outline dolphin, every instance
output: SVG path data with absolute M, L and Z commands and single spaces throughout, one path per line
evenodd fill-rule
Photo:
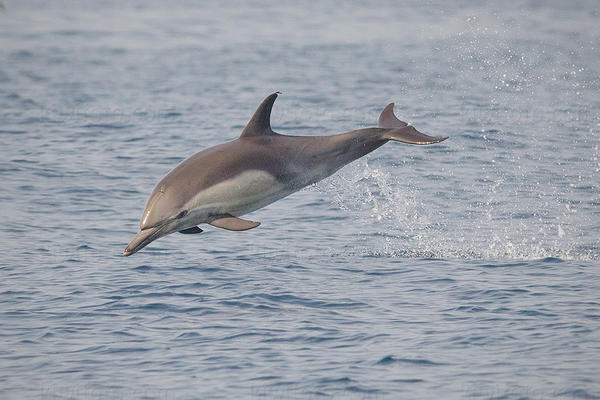
M 440 142 L 448 138 L 427 136 L 396 117 L 393 112 L 394 102 L 387 105 L 379 116 L 378 127 L 365 128 L 330 136 L 292 136 L 278 134 L 271 129 L 270 116 L 274 102 L 280 92 L 276 92 L 265 98 L 243 130 L 240 137 L 235 140 L 206 149 L 184 160 L 164 177 L 152 192 L 141 217 L 140 230 L 123 252 L 124 257 L 135 253 L 160 237 L 176 232 L 187 234 L 197 234 L 203 231 L 197 225 L 204 223 L 227 230 L 242 231 L 257 227 L 261 223 L 242 219 L 240 216 L 262 208 L 299 190 L 331 175 L 347 164 L 369 153 L 391 140 L 410 144 L 425 145 Z

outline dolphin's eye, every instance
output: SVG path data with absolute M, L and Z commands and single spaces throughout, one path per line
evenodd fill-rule
M 188 213 L 188 211 L 186 210 L 181 211 L 177 216 L 176 219 L 180 219 L 187 215 Z

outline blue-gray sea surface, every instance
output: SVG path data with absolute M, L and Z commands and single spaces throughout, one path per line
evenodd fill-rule
M 597 1 L 434 2 L 268 2 L 70 1 L 4 0 L 0 20 L 0 393 L 1 399 L 235 399 L 239 398 L 450 399 L 600 399 L 600 6 Z M 198 151 L 237 137 L 261 100 L 276 89 L 282 91 L 272 114 L 273 129 L 283 134 L 326 135 L 374 125 L 383 106 L 395 101 L 397 114 L 425 133 L 451 138 L 432 147 L 390 143 L 339 171 L 335 176 L 247 216 L 263 225 L 243 233 L 207 227 L 202 235 L 168 235 L 127 259 L 120 254 L 135 234 L 147 198 L 156 183 L 180 161 Z

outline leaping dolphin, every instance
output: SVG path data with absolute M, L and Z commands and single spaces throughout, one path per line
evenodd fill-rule
M 123 255 L 128 256 L 138 251 L 160 237 L 176 232 L 194 234 L 203 232 L 197 225 L 203 223 L 228 230 L 241 231 L 257 227 L 261 223 L 238 218 L 243 215 L 266 206 L 332 174 L 347 164 L 369 153 L 391 140 L 413 144 L 423 145 L 441 142 L 448 137 L 432 137 L 421 133 L 411 126 L 395 117 L 392 103 L 385 107 L 378 120 L 378 127 L 366 128 L 330 136 L 291 136 L 278 134 L 271 129 L 270 118 L 272 107 L 279 91 L 270 95 L 261 103 L 238 139 L 206 149 L 186 159 L 165 176 L 152 192 L 141 219 L 139 232 L 124 250 Z

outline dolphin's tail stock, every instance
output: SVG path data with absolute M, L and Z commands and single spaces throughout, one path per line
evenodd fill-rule
M 378 122 L 378 128 L 390 128 L 390 130 L 383 135 L 385 139 L 411 144 L 424 145 L 437 143 L 445 140 L 449 137 L 434 137 L 426 135 L 418 131 L 412 126 L 400 120 L 395 116 L 393 111 L 394 103 L 390 103 L 385 107 L 380 116 Z

